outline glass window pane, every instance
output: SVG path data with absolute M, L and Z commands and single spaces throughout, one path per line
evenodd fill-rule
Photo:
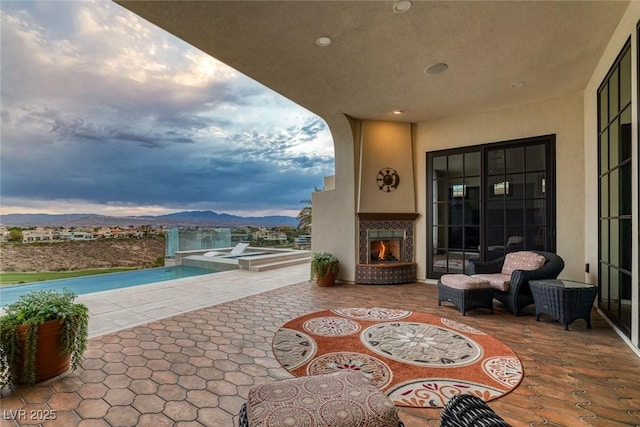
M 609 267 L 606 265 L 601 265 L 599 277 L 600 285 L 600 296 L 602 305 L 607 308 L 609 307 L 609 290 L 610 286 L 609 275 Z
M 609 178 L 608 174 L 601 177 L 600 181 L 601 201 L 600 205 L 601 213 L 600 212 L 601 217 L 609 217 L 609 208 L 608 210 L 609 202 Z
M 439 178 L 444 178 L 446 174 L 447 168 L 447 156 L 439 156 L 433 158 L 433 163 L 434 179 Z
M 449 219 L 448 224 L 453 225 L 462 225 L 463 221 L 463 201 L 452 201 L 449 205 Z
M 619 168 L 620 177 L 619 198 L 619 215 L 632 215 L 632 175 L 632 166 L 631 162 L 627 162 Z
M 463 227 L 449 227 L 449 237 L 448 248 L 450 249 L 463 250 Z
M 527 227 L 525 230 L 525 249 L 532 250 L 546 250 L 546 227 Z
M 617 120 L 616 118 L 609 128 L 609 164 L 609 168 L 612 168 L 619 164 L 619 147 L 620 143 L 618 138 L 619 138 L 618 118 Z
M 525 200 L 525 225 L 545 225 L 545 206 L 546 204 L 544 199 L 540 199 L 536 200 Z
M 524 174 L 514 174 L 510 175 L 507 175 L 506 180 L 509 184 L 508 186 L 509 190 L 508 195 L 507 193 L 508 198 L 521 199 L 525 197 L 524 188 L 525 187 L 524 180 L 525 178 Z
M 491 175 L 499 174 L 503 174 L 505 171 L 505 164 L 504 166 L 505 158 L 505 150 L 492 150 L 487 152 L 487 173 Z
M 599 99 L 600 103 L 600 130 L 604 130 L 609 122 L 608 117 L 608 83 L 602 88 Z
M 432 260 L 433 264 L 433 271 L 440 273 L 447 273 L 447 265 L 448 255 L 446 250 L 442 249 L 437 251 L 436 250 Z
M 472 261 L 476 261 L 480 260 L 480 256 L 478 252 L 465 252 L 465 257 L 464 255 L 465 263 L 465 267 L 464 273 L 468 274 L 469 272 L 469 266 L 471 262 Z
M 609 159 L 608 155 L 609 151 L 608 144 L 608 130 L 606 130 L 601 134 L 600 141 L 600 174 L 604 173 L 609 170 Z
M 618 77 L 619 69 L 616 68 L 613 72 L 609 80 L 609 121 L 611 121 L 619 111 L 619 106 L 618 102 L 619 94 Z
M 620 127 L 619 131 L 620 143 L 620 163 L 627 159 L 631 158 L 631 148 L 632 144 L 631 135 L 631 106 L 627 106 L 627 107 L 622 113 L 620 117 Z
M 524 147 L 516 147 L 514 148 L 510 148 L 506 150 L 505 172 L 510 173 L 523 172 L 525 164 L 524 159 Z
M 463 154 L 458 154 L 449 156 L 448 171 L 449 177 L 459 177 L 463 176 L 464 172 L 463 165 Z
M 480 225 L 480 205 L 479 201 L 464 201 L 464 225 Z
M 545 152 L 545 145 L 535 145 L 533 146 L 526 146 L 526 171 L 542 171 L 546 169 Z
M 466 176 L 479 176 L 481 167 L 481 154 L 479 150 L 475 152 L 467 153 L 464 154 L 464 168 Z
M 619 298 L 619 274 L 617 269 L 612 266 L 609 267 L 610 274 L 609 278 L 610 282 L 609 292 L 610 308 L 613 311 L 615 311 L 617 307 L 617 303 Z
M 445 179 L 440 179 L 436 181 L 435 182 L 434 195 L 434 199 L 439 202 L 443 202 L 448 200 L 448 191 L 447 180 Z
M 465 195 L 465 191 L 464 182 L 463 178 L 448 179 L 448 189 L 449 201 L 454 200 L 459 200 L 463 199 Z
M 480 248 L 480 227 L 464 227 L 464 246 L 465 250 L 469 250 L 476 251 Z
M 524 225 L 524 200 L 507 200 L 505 206 L 506 206 L 506 210 L 505 214 L 506 218 L 506 224 L 509 225 L 518 225 L 516 226 Z
M 512 252 L 519 251 L 524 249 L 524 227 L 508 227 L 506 231 L 507 232 L 506 252 Z
M 610 258 L 609 255 L 609 220 L 602 220 L 601 223 L 601 238 L 602 242 L 600 250 L 600 257 L 603 262 L 608 263 Z
M 545 172 L 539 172 L 537 173 L 528 173 L 525 178 L 526 179 L 525 190 L 525 198 L 542 198 L 546 196 L 546 187 Z
M 624 107 L 631 102 L 631 52 L 632 51 L 628 50 L 621 61 L 620 66 L 620 105 Z
M 487 216 L 486 220 L 487 224 L 492 225 L 504 225 L 504 201 L 489 201 L 487 204 Z
M 610 200 L 609 206 L 610 210 L 610 217 L 617 217 L 619 214 L 619 201 L 618 197 L 619 193 L 619 173 L 618 169 L 613 169 L 610 174 L 609 192 Z
M 466 199 L 469 200 L 476 200 L 474 201 L 480 200 L 480 187 L 481 183 L 480 181 L 480 177 L 473 178 L 465 178 L 466 194 Z
M 610 251 L 610 264 L 614 266 L 619 266 L 620 259 L 619 256 L 619 221 L 616 219 L 611 219 L 610 222 Z
M 632 223 L 631 219 L 621 219 L 620 222 L 620 233 L 619 237 L 620 249 L 620 262 L 619 267 L 628 271 L 631 272 L 632 264 Z
M 631 294 L 631 277 L 623 272 L 619 272 L 620 286 L 620 291 L 622 302 L 620 306 L 620 317 L 624 325 L 630 326 L 631 324 L 632 313 Z
M 445 225 L 447 224 L 447 220 L 448 204 L 446 203 L 439 203 L 434 206 L 435 210 L 434 214 L 435 216 L 433 225 Z
M 489 250 L 496 250 L 499 248 L 494 248 L 494 246 L 500 246 L 503 251 L 505 243 L 504 232 L 504 227 L 488 227 L 487 232 L 487 243 Z
M 447 227 L 440 226 L 438 227 L 434 227 L 434 239 L 437 250 L 436 252 L 438 252 L 446 250 L 447 244 Z
M 487 179 L 487 197 L 490 199 L 504 199 L 507 194 L 508 196 L 510 192 L 509 183 L 503 175 L 497 176 L 489 176 Z

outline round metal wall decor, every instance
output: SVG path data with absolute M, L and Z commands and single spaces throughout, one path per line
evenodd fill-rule
M 394 169 L 386 167 L 380 170 L 377 175 L 377 183 L 378 187 L 381 191 L 388 192 L 394 191 L 398 187 L 400 179 L 398 173 Z

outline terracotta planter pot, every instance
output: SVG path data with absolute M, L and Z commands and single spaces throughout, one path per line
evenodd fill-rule
M 46 322 L 40 326 L 38 333 L 38 338 L 35 363 L 36 367 L 36 382 L 42 381 L 64 373 L 70 368 L 70 355 L 60 356 L 60 332 L 61 326 L 59 320 L 52 320 Z M 20 346 L 22 354 L 24 354 L 26 326 L 18 326 Z M 23 364 L 18 367 L 15 377 L 16 383 L 21 383 L 24 365 Z
M 316 282 L 318 286 L 325 287 L 327 286 L 331 286 L 335 285 L 337 274 L 329 274 L 323 278 L 317 278 Z

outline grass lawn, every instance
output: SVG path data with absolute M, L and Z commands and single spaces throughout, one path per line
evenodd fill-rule
M 94 269 L 73 271 L 51 272 L 0 272 L 0 285 L 23 284 L 34 282 L 50 280 L 95 275 L 133 270 L 129 268 L 113 268 L 109 269 Z

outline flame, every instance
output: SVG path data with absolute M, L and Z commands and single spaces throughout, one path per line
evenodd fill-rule
M 384 245 L 383 241 L 379 241 L 379 248 L 378 255 L 378 259 L 383 260 L 385 259 L 386 250 L 386 246 Z

